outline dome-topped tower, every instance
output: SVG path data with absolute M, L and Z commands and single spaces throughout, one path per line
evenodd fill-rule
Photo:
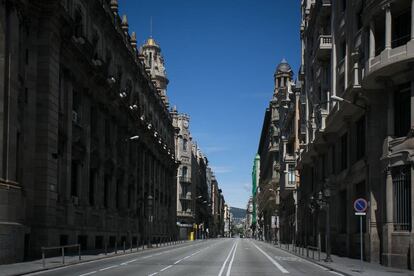
M 160 96 L 168 108 L 169 103 L 166 92 L 167 88 L 168 82 L 166 71 L 164 65 L 164 59 L 161 54 L 161 49 L 157 42 L 151 36 L 147 40 L 145 44 L 141 48 L 141 54 L 145 57 L 144 61 L 145 65 L 149 68 L 151 77 L 155 82 L 156 87 L 159 91 Z
M 284 57 L 277 67 L 274 75 L 275 87 L 275 92 L 277 92 L 277 89 L 281 88 L 288 87 L 290 82 L 291 81 L 293 76 L 293 72 L 290 66 L 285 58 Z

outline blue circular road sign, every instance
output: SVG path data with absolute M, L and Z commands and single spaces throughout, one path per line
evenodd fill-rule
M 357 212 L 365 212 L 368 206 L 368 205 L 367 201 L 363 198 L 359 198 L 354 201 L 354 210 Z

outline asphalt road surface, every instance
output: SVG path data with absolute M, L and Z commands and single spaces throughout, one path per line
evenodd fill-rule
M 188 243 L 149 250 L 142 252 L 89 262 L 37 273 L 31 275 L 85 276 L 90 275 L 98 276 L 119 275 L 144 275 L 148 276 L 161 275 L 195 275 L 199 276 L 206 275 L 222 276 L 237 275 L 313 275 L 322 276 L 343 275 L 297 257 L 268 244 L 249 239 L 226 239 L 222 238 Z

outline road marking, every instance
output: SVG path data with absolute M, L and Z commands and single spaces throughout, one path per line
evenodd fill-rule
M 172 265 L 170 265 L 160 270 L 160 272 L 162 272 L 172 267 Z
M 330 270 L 329 272 L 333 274 L 340 275 L 340 276 L 344 276 L 344 274 L 339 273 L 335 271 Z
M 115 265 L 107 267 L 100 269 L 99 270 L 99 271 L 103 271 L 118 267 L 120 265 Z
M 235 248 L 236 244 L 236 243 L 235 241 L 229 253 L 222 266 L 218 275 L 219 276 L 221 276 L 224 270 L 226 264 L 232 253 L 234 248 Z
M 154 272 L 156 273 L 149 274 L 148 276 L 152 276 L 158 274 L 158 272 Z
M 133 262 L 137 261 L 139 259 L 132 259 L 134 260 L 127 261 L 123 263 L 119 264 L 122 265 L 126 265 Z
M 228 268 L 226 275 L 227 276 L 229 276 L 231 271 L 232 266 L 234 259 L 238 244 L 238 240 L 236 243 L 235 249 L 234 249 L 232 257 L 230 262 Z
M 252 244 L 264 255 L 283 273 L 289 273 L 289 271 L 288 271 L 276 261 L 271 257 L 264 251 L 253 243 Z
M 85 276 L 97 273 L 97 271 L 91 271 L 91 272 L 79 275 L 80 276 Z
M 180 262 L 184 259 L 181 259 L 175 262 L 173 263 L 176 264 L 180 263 Z

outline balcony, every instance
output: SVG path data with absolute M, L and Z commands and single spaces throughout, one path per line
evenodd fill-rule
M 331 53 L 332 47 L 332 36 L 330 35 L 320 35 L 318 39 L 318 44 L 317 42 L 318 47 L 317 50 L 316 55 L 319 60 L 325 60 L 329 59 Z
M 180 182 L 183 183 L 191 183 L 191 178 L 189 177 L 184 176 L 180 176 L 179 179 Z
M 188 193 L 181 193 L 180 195 L 180 199 L 187 200 L 192 200 L 192 196 L 191 192 L 186 192 Z
M 182 217 L 194 217 L 194 215 L 192 211 L 186 210 L 188 211 L 177 211 L 177 216 Z

